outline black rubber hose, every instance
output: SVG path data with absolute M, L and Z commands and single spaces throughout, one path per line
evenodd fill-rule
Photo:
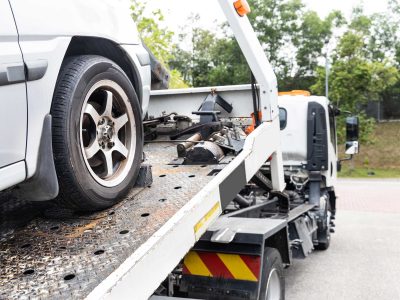
M 255 123 L 255 127 L 257 127 L 260 125 L 259 114 L 259 103 L 257 95 L 257 88 L 256 81 L 255 77 L 253 73 L 251 73 L 251 84 L 253 103 L 254 117 Z
M 299 194 L 297 192 L 289 190 L 287 190 L 284 192 L 288 195 L 291 202 L 302 202 L 303 200 Z
M 239 194 L 235 197 L 234 202 L 236 202 L 240 207 L 241 208 L 245 208 L 250 206 L 252 202 L 253 201 L 250 201 L 244 198 L 244 197 Z

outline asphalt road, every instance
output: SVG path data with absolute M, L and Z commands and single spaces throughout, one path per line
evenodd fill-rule
M 304 260 L 296 260 L 291 267 L 286 270 L 286 300 L 341 299 L 351 300 L 356 299 L 372 299 L 376 300 L 391 299 L 400 299 L 400 180 L 340 180 L 337 191 L 339 196 L 336 223 L 336 233 L 332 235 L 331 246 L 327 251 L 315 252 Z

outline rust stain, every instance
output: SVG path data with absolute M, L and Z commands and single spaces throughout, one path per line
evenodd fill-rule
M 153 171 L 153 175 L 157 176 L 166 174 L 164 175 L 176 174 L 183 173 L 183 171 L 178 169 L 179 168 L 167 169 L 159 169 L 155 168 Z
M 192 173 L 197 175 L 200 176 L 207 174 L 211 171 L 210 170 L 209 168 L 200 168 L 199 166 L 191 167 L 184 166 L 180 166 L 176 168 L 172 168 L 166 169 L 168 168 L 154 166 L 153 169 L 153 176 L 158 177 L 156 176 L 162 175 L 181 174 L 188 173 L 186 174 Z
M 103 219 L 96 219 L 85 225 L 81 227 L 76 228 L 75 232 L 65 235 L 66 238 L 76 238 L 82 236 L 85 231 L 88 230 L 95 228 L 102 220 Z

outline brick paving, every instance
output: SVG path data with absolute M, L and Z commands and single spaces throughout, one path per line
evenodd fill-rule
M 338 211 L 376 212 L 391 213 L 400 213 L 400 180 L 377 180 L 371 179 L 361 180 L 339 179 L 337 189 L 337 194 L 339 198 L 337 202 Z

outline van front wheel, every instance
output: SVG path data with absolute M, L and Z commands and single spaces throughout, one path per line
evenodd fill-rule
M 60 73 L 53 101 L 51 112 L 53 119 L 53 149 L 57 174 L 60 186 L 59 203 L 77 211 L 94 211 L 104 209 L 113 205 L 122 199 L 133 186 L 138 175 L 143 147 L 143 132 L 140 106 L 136 93 L 129 79 L 119 66 L 107 59 L 99 56 L 86 55 L 69 58 L 64 65 Z

